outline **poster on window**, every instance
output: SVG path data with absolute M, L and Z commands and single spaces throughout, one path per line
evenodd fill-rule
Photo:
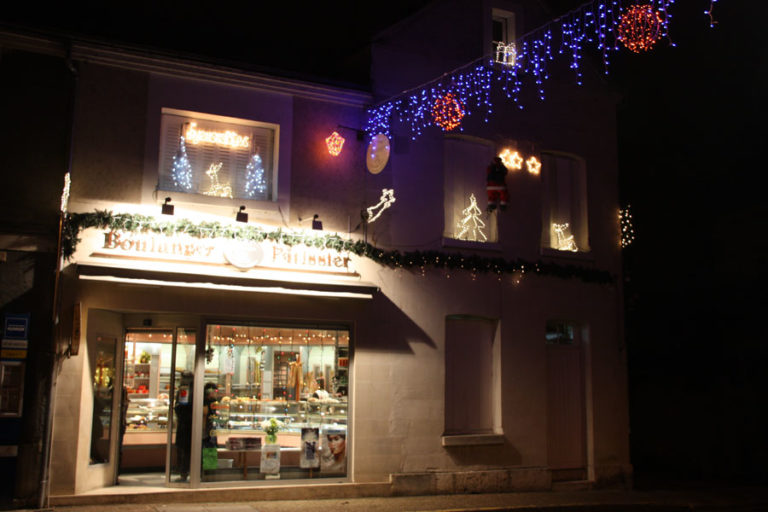
M 301 429 L 301 442 L 300 465 L 301 468 L 318 468 L 320 465 L 320 460 L 318 451 L 319 439 L 319 428 L 314 428 L 306 427 Z
M 331 473 L 346 473 L 346 432 L 339 430 L 326 430 L 322 437 L 322 442 L 320 459 L 321 471 Z

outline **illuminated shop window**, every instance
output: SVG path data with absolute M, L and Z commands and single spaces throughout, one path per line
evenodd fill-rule
M 163 108 L 161 124 L 159 190 L 194 194 L 210 197 L 272 201 L 276 199 L 277 158 L 276 149 L 279 136 L 279 126 L 274 124 Z
M 349 370 L 349 331 L 342 329 L 329 329 L 222 324 L 214 324 L 207 328 L 204 407 L 207 413 L 203 440 L 203 481 L 258 480 L 278 476 L 282 479 L 303 478 L 344 477 L 347 473 L 347 437 Z
M 541 170 L 543 195 L 542 247 L 564 252 L 589 252 L 586 181 L 586 168 L 583 160 L 572 155 L 543 152 L 541 156 Z

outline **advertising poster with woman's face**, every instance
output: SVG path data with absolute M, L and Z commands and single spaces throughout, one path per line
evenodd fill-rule
M 328 431 L 323 435 L 322 440 L 321 470 L 327 472 L 335 472 L 342 473 L 346 472 L 346 433 L 339 431 Z

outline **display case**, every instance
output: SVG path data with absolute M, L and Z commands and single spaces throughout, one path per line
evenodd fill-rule
M 137 398 L 129 396 L 126 414 L 126 433 L 138 432 L 166 431 L 168 421 L 169 401 L 167 398 Z
M 281 445 L 284 441 L 289 445 L 294 444 L 286 438 L 301 435 L 301 429 L 305 427 L 317 427 L 322 432 L 326 430 L 346 430 L 348 405 L 345 397 L 318 400 L 296 401 L 262 400 L 241 397 L 237 398 L 225 397 L 211 404 L 211 409 L 214 416 L 213 422 L 216 428 L 219 444 L 222 444 L 230 435 L 264 435 L 261 423 L 273 417 L 283 424 L 278 436 Z

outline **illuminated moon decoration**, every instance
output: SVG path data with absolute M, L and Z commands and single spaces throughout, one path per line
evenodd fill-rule
M 390 142 L 386 135 L 382 134 L 377 134 L 372 140 L 368 146 L 366 157 L 366 162 L 367 168 L 371 174 L 378 174 L 384 169 L 388 161 L 390 153 Z
M 380 217 L 384 210 L 388 209 L 395 201 L 394 193 L 394 189 L 382 189 L 382 194 L 379 203 L 367 208 L 368 220 L 366 221 L 370 224 Z
M 465 110 L 462 104 L 453 94 L 449 92 L 444 96 L 436 100 L 432 110 L 432 115 L 434 123 L 445 131 L 450 131 L 459 126 L 465 114 Z
M 617 26 L 618 40 L 628 49 L 636 53 L 640 53 L 651 49 L 659 39 L 662 30 L 663 22 L 658 12 L 654 10 L 652 6 L 648 4 L 636 5 L 629 7 L 621 17 Z
M 341 135 L 334 131 L 330 136 L 325 139 L 329 154 L 333 156 L 337 156 L 341 153 L 345 140 Z

